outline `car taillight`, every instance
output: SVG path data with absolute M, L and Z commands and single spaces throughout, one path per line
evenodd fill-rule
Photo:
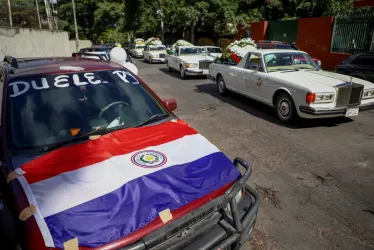
M 316 98 L 316 95 L 313 93 L 307 93 L 306 98 L 306 103 L 311 104 L 309 103 L 314 103 Z

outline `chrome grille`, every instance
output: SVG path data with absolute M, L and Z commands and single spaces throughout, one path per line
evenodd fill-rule
M 165 58 L 165 54 L 159 54 L 159 58 Z
M 209 65 L 213 62 L 209 61 L 199 61 L 199 69 L 209 69 Z
M 361 102 L 361 100 L 363 92 L 364 87 L 363 85 L 352 83 L 354 84 L 348 84 L 337 88 L 338 90 L 336 102 L 336 106 L 340 106 L 359 105 Z

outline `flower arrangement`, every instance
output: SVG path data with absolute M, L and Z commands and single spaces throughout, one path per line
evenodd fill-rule
M 154 37 L 152 37 L 150 38 L 145 41 L 145 45 L 162 45 L 162 41 L 158 38 Z
M 237 40 L 229 44 L 226 48 L 220 59 L 221 60 L 225 62 L 233 63 L 238 64 L 242 58 L 243 57 L 249 52 L 247 51 L 257 50 L 257 47 L 254 41 L 250 38 L 244 38 L 240 40 Z
M 169 54 L 171 54 L 173 50 L 176 46 L 194 46 L 193 44 L 187 41 L 183 40 L 179 40 L 173 44 L 167 52 Z
M 144 44 L 144 39 L 140 38 L 138 38 L 134 40 L 135 44 Z

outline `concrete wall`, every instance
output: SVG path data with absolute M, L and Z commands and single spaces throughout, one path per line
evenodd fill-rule
M 8 55 L 16 57 L 27 57 L 60 56 L 71 56 L 71 53 L 69 44 L 68 33 L 66 32 L 58 31 L 52 32 L 48 30 L 38 30 L 18 28 L 13 29 L 0 27 L 0 48 Z
M 92 42 L 89 40 L 79 40 L 79 49 L 84 48 L 92 47 Z M 70 40 L 69 43 L 71 52 L 73 53 L 77 52 L 76 48 L 76 44 L 75 40 Z

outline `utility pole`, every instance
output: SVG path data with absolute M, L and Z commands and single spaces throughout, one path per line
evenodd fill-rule
M 8 4 L 9 18 L 10 25 L 11 29 L 13 26 L 12 17 L 11 8 L 11 4 L 10 0 L 8 0 Z
M 73 12 L 74 21 L 75 31 L 75 35 L 76 39 L 75 37 L 76 45 L 76 52 L 80 51 L 79 50 L 79 42 L 78 33 L 77 22 L 76 15 L 75 6 L 75 2 L 76 1 L 72 0 Z
M 163 12 L 161 7 L 160 5 L 160 9 L 157 10 L 157 14 L 160 15 L 161 19 L 161 39 L 164 44 L 164 27 L 163 16 Z
M 53 19 L 55 23 L 55 30 L 58 30 L 57 13 L 57 10 L 54 9 L 54 4 L 58 3 L 56 1 L 52 1 L 52 7 Z
M 37 14 L 39 25 L 39 29 L 42 29 L 40 16 L 39 9 L 38 0 L 35 0 L 36 4 Z
M 47 17 L 49 28 L 49 30 L 53 30 L 52 20 L 51 11 L 49 3 L 49 0 L 44 0 L 45 4 L 46 11 Z

